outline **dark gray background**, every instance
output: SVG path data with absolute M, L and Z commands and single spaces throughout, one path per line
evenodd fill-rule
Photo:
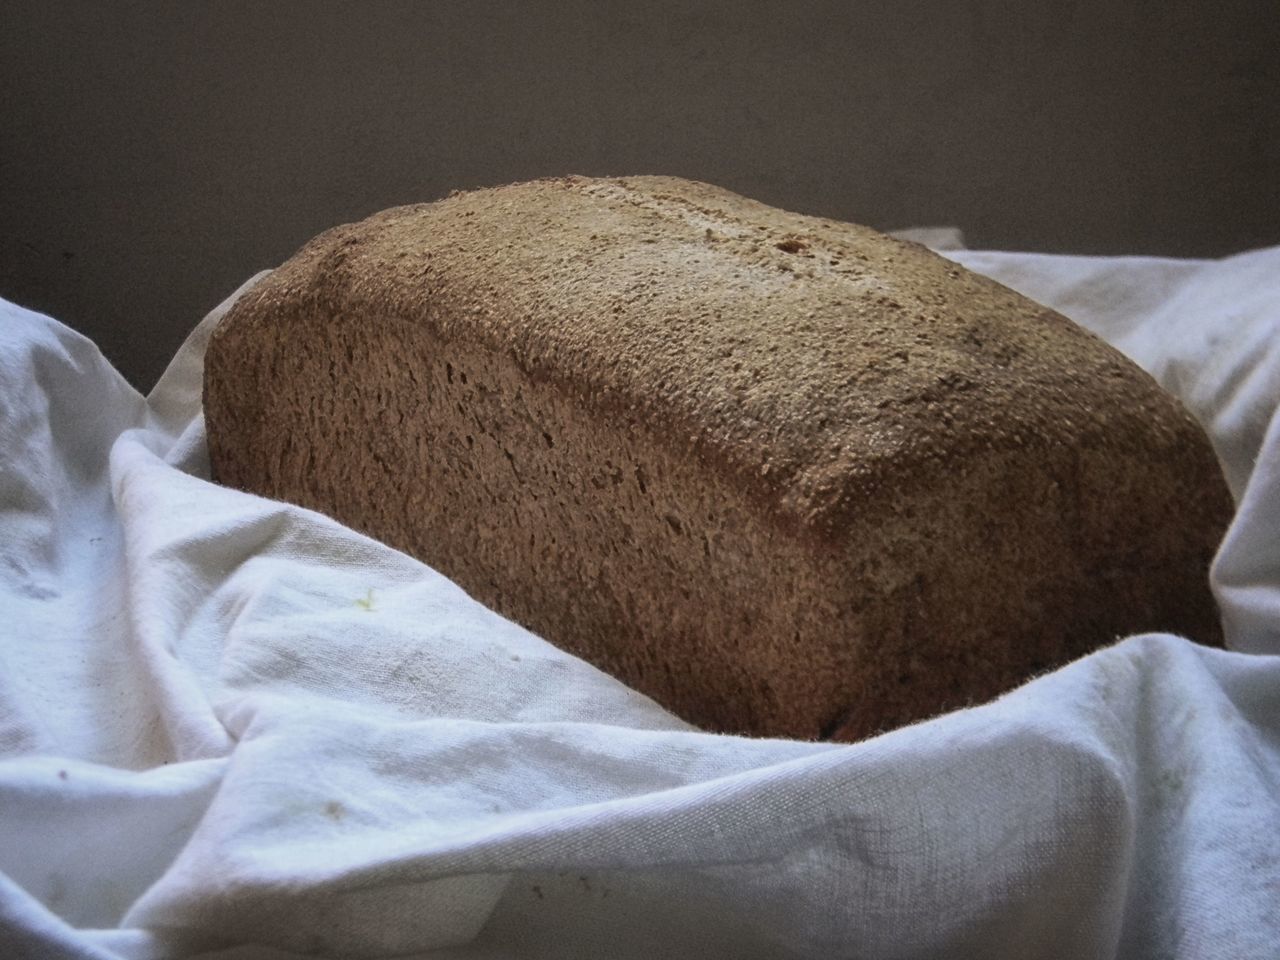
M 1066 252 L 1215 256 L 1280 241 L 1280 2 L 1008 0 L 1004 2 L 829 2 L 299 3 L 61 3 L 6 0 L 0 10 L 0 295 L 47 312 L 90 335 L 137 386 L 148 388 L 195 321 L 254 271 L 277 264 L 317 231 L 388 206 L 437 198 L 450 190 L 553 174 L 671 173 L 710 181 L 780 206 L 890 229 L 923 224 L 959 224 L 972 246 Z

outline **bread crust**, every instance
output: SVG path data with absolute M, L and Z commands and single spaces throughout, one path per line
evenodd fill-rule
M 852 739 L 991 696 L 1128 632 L 1168 629 L 1210 644 L 1221 640 L 1206 570 L 1232 510 L 1224 480 L 1204 434 L 1177 402 L 1119 353 L 1061 316 L 923 249 L 858 226 L 780 211 L 708 185 L 666 177 L 564 178 L 455 194 L 436 203 L 396 208 L 322 234 L 239 301 L 211 338 L 206 360 L 205 405 L 213 474 L 220 482 L 319 509 L 436 566 L 483 602 L 633 685 L 694 724 L 732 733 Z

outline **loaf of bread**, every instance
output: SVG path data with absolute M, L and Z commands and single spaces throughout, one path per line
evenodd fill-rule
M 1162 629 L 1212 644 L 1221 637 L 1206 571 L 1232 510 L 1225 482 L 1204 434 L 1180 405 L 1119 353 L 1058 314 L 918 247 L 863 227 L 780 211 L 708 185 L 667 177 L 600 179 L 568 177 L 455 194 L 439 202 L 398 208 L 323 233 L 241 299 L 213 335 L 206 354 L 205 403 L 212 468 L 218 482 L 318 509 L 435 566 L 483 602 L 711 731 L 849 740 L 990 697 L 1130 632 Z

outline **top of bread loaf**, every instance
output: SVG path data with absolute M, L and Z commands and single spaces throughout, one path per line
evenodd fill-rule
M 961 470 L 983 452 L 1034 451 L 1046 444 L 1103 445 L 1142 436 L 1148 449 L 1201 450 L 1197 426 L 1149 377 L 1091 334 L 1046 308 L 913 244 L 858 226 L 784 212 L 706 184 L 666 177 L 639 176 L 615 179 L 557 178 L 451 195 L 438 202 L 396 208 L 320 235 L 240 304 L 258 323 L 278 314 L 262 298 L 352 309 L 362 304 L 431 326 L 443 341 L 465 341 L 509 355 L 530 378 L 555 381 L 619 425 L 640 424 L 696 456 L 722 465 L 751 496 L 765 498 L 781 523 L 822 535 L 877 499 L 895 502 L 920 479 Z

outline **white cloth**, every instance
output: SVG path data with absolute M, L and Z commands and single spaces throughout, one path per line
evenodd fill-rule
M 181 956 L 257 960 L 302 956 L 495 958 L 814 957 L 1274 957 L 1280 954 L 1280 286 L 1280 247 L 1218 261 L 1078 258 L 953 251 L 948 255 L 1057 307 L 1116 343 L 1178 393 L 1209 427 L 1240 507 L 1212 573 L 1234 653 L 1159 634 L 1130 638 L 996 700 L 852 746 L 725 737 L 696 732 L 623 686 L 483 608 L 431 569 L 317 514 L 208 483 L 200 400 L 202 348 L 225 303 L 198 327 L 147 400 L 134 393 L 88 341 L 52 320 L 0 301 L 0 957 L 143 958 Z

